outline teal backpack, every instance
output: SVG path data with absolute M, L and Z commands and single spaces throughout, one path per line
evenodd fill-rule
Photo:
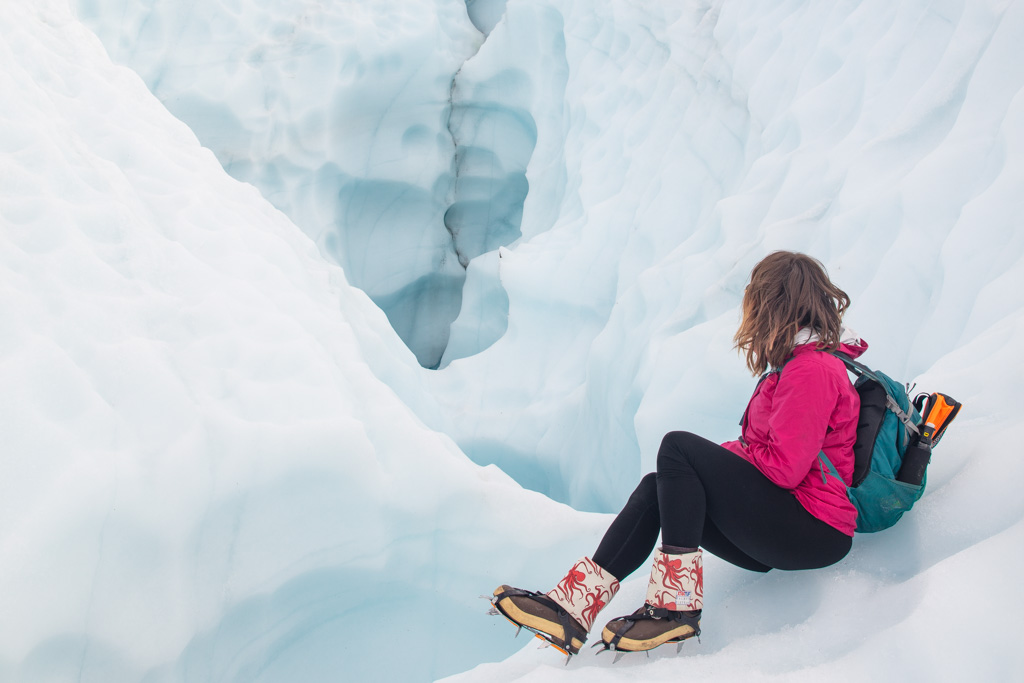
M 826 351 L 843 361 L 849 371 L 858 376 L 854 386 L 861 400 L 856 442 L 854 448 L 855 461 L 852 485 L 847 488 L 848 495 L 858 512 L 856 531 L 863 533 L 884 530 L 894 525 L 902 516 L 922 496 L 927 479 L 922 475 L 919 485 L 898 481 L 897 477 L 909 446 L 920 431 L 921 415 L 909 399 L 906 387 L 881 372 L 873 371 L 841 351 Z M 822 452 L 819 457 L 832 476 L 840 478 L 834 466 Z

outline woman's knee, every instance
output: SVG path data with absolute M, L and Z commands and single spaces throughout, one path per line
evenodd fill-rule
M 693 446 L 696 440 L 704 440 L 690 432 L 680 431 L 674 431 L 666 434 L 663 438 L 657 457 L 657 468 L 658 472 L 670 471 L 681 466 L 687 466 L 691 455 L 695 450 Z
M 642 478 L 637 488 L 645 494 L 645 497 L 652 495 L 656 497 L 657 493 L 656 472 L 650 472 Z
M 652 472 L 643 477 L 634 491 L 631 495 L 627 504 L 633 506 L 645 506 L 649 504 L 657 502 L 657 488 L 656 473 Z

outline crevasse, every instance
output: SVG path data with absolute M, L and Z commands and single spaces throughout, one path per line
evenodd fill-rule
M 134 68 L 172 113 L 188 124 L 232 176 L 251 183 L 313 239 L 328 258 L 342 265 L 349 281 L 364 290 L 382 310 L 423 367 L 437 367 L 448 343 L 450 323 L 459 315 L 467 266 L 474 257 L 517 238 L 527 186 L 525 171 L 537 133 L 527 110 L 514 97 L 523 93 L 514 74 L 479 75 L 465 81 L 457 76 L 501 18 L 505 2 L 448 0 L 414 3 L 319 3 L 284 0 L 243 4 L 226 0 L 187 4 L 168 0 L 124 3 L 118 0 L 78 0 L 77 14 L 96 32 L 114 59 Z

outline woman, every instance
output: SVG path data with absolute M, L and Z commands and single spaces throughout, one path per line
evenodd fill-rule
M 719 445 L 683 431 L 665 435 L 657 457 L 657 472 L 644 477 L 606 533 L 593 556 L 580 559 L 554 589 L 544 594 L 503 585 L 494 591 L 493 605 L 514 623 L 532 629 L 569 654 L 578 653 L 598 613 L 618 591 L 619 581 L 634 572 L 652 552 L 660 530 L 662 543 L 655 553 L 645 604 L 633 614 L 611 620 L 601 632 L 605 647 L 629 652 L 645 650 L 699 635 L 703 593 L 702 548 L 733 564 L 754 571 L 811 569 L 828 566 L 842 559 L 850 550 L 857 514 L 845 491 L 852 478 L 859 400 L 842 361 L 824 350 L 840 350 L 855 358 L 868 347 L 840 326 L 850 298 L 830 281 L 820 262 L 803 254 L 776 251 L 755 265 L 742 301 L 742 321 L 734 340 L 754 376 L 764 373 L 744 413 L 740 439 Z M 821 452 L 834 464 L 842 480 L 827 475 Z

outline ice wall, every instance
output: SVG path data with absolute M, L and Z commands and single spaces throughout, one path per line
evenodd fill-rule
M 270 3 L 77 0 L 78 16 L 96 31 L 115 59 L 134 68 L 175 115 L 187 122 L 233 176 L 252 184 L 317 241 L 324 253 L 344 267 L 351 282 L 369 294 L 425 367 L 437 367 L 449 343 L 450 325 L 460 311 L 467 266 L 473 258 L 519 238 L 523 203 L 529 188 L 525 172 L 538 136 L 530 111 L 533 98 L 532 79 L 518 62 L 522 45 L 462 69 L 484 39 L 476 30 L 488 34 L 503 16 L 505 1 L 394 3 L 316 3 L 288 0 Z M 470 346 L 457 342 L 455 353 L 469 354 L 486 345 L 504 330 L 503 321 L 497 331 Z M 558 49 L 550 66 L 565 75 L 564 59 Z M 549 55 L 542 49 L 532 59 Z
M 458 314 L 465 271 L 444 221 L 459 170 L 454 167 L 455 147 L 450 130 L 452 80 L 462 63 L 478 49 L 482 37 L 469 21 L 464 0 L 441 0 L 409 3 L 278 0 L 271 2 L 78 0 L 77 13 L 99 36 L 114 60 L 132 67 L 173 114 L 187 123 L 234 177 L 251 183 L 317 242 L 323 252 L 343 266 L 350 281 L 369 294 L 424 365 L 436 365 L 447 342 L 449 324 Z
M 453 234 L 460 260 L 468 265 L 459 320 L 455 321 L 440 365 L 480 352 L 506 333 L 509 303 L 498 275 L 499 247 L 511 245 L 522 236 L 523 206 L 528 197 L 545 208 L 534 215 L 529 227 L 535 234 L 552 228 L 568 181 L 566 165 L 561 157 L 563 121 L 566 113 L 565 94 L 569 73 L 561 14 L 551 7 L 515 5 L 477 53 L 459 70 L 453 95 L 452 134 L 457 143 L 455 198 L 444 219 Z
M 107 683 L 220 681 L 271 682 L 358 680 L 429 680 L 514 651 L 515 640 L 482 637 L 498 628 L 479 599 L 506 571 L 543 580 L 532 553 L 572 561 L 575 550 L 558 546 L 567 531 L 594 542 L 601 522 L 521 489 L 498 470 L 477 468 L 448 438 L 426 428 L 372 370 L 389 367 L 400 380 L 419 367 L 376 307 L 319 256 L 315 245 L 251 186 L 232 180 L 188 128 L 169 114 L 133 72 L 110 63 L 98 40 L 56 1 L 0 4 L 0 319 L 0 433 L 0 587 L 0 680 L 21 683 L 68 681 Z
M 506 0 L 466 0 L 467 11 L 472 22 L 479 30 L 485 34 L 489 34 L 501 19 L 506 5 Z

